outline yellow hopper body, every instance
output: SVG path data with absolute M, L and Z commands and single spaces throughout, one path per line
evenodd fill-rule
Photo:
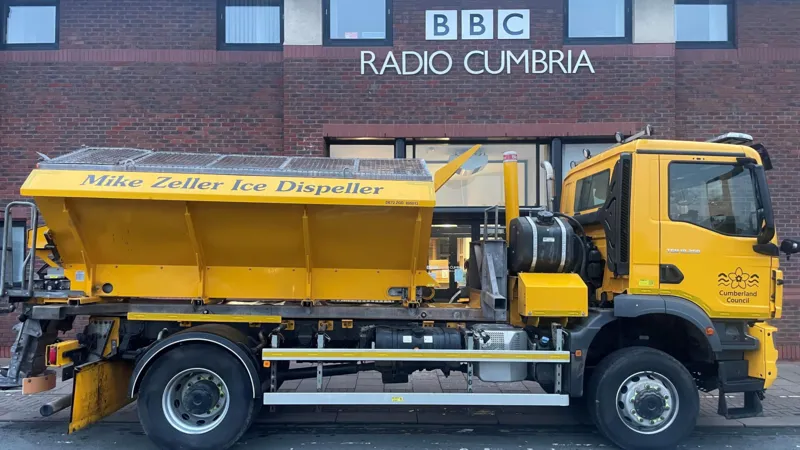
M 436 286 L 426 267 L 436 186 L 443 181 L 438 174 L 436 182 L 422 160 L 384 160 L 170 153 L 133 149 L 86 148 L 39 164 L 24 183 L 20 193 L 35 200 L 55 242 L 73 291 L 83 291 L 86 297 L 300 301 L 416 301 L 420 288 Z

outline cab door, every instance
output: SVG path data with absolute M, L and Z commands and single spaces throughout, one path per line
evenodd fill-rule
M 660 204 L 661 214 L 660 285 L 662 294 L 678 296 L 695 302 L 711 317 L 770 318 L 770 304 L 772 269 L 772 257 L 754 252 L 759 230 L 757 188 L 755 175 L 751 169 L 738 163 L 735 157 L 728 157 L 662 154 L 660 158 Z

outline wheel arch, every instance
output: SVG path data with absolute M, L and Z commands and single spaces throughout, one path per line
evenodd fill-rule
M 620 347 L 616 345 L 612 345 L 605 349 L 598 346 L 611 335 L 615 336 L 624 325 L 661 317 L 678 319 L 695 338 L 705 346 L 706 357 L 711 359 L 724 350 L 721 340 L 712 321 L 702 309 L 692 302 L 678 297 L 649 295 L 622 295 L 614 297 L 614 309 L 601 310 L 591 315 L 583 324 L 570 331 L 571 366 L 569 384 L 571 397 L 583 397 L 585 374 L 588 362 L 597 359 L 598 351 L 601 358 Z M 577 350 L 581 351 L 581 357 L 574 356 Z M 707 333 L 709 328 L 715 331 L 711 334 Z
M 181 346 L 199 343 L 219 346 L 227 351 L 237 358 L 247 370 L 252 386 L 253 398 L 259 399 L 262 395 L 260 378 L 255 359 L 252 354 L 244 346 L 246 339 L 239 331 L 230 326 L 217 324 L 205 324 L 177 332 L 153 344 L 137 361 L 130 379 L 128 393 L 129 397 L 133 398 L 138 394 L 142 379 L 147 371 L 157 359 L 168 352 Z

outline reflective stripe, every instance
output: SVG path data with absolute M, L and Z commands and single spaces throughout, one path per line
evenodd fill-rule
M 532 248 L 533 252 L 532 255 L 532 259 L 529 271 L 534 273 L 537 260 L 538 250 L 538 236 L 537 227 L 533 220 L 530 216 L 525 216 L 525 219 L 528 221 L 532 228 L 532 237 L 533 235 L 532 243 L 533 241 Z
M 560 218 L 554 218 L 559 225 L 561 229 L 561 237 L 562 235 L 561 242 L 562 246 L 561 251 L 561 259 L 558 271 L 560 273 L 563 271 L 566 259 L 566 254 L 567 246 L 566 239 L 567 233 L 565 227 Z

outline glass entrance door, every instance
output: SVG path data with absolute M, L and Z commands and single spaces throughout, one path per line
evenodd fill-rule
M 429 256 L 428 271 L 437 281 L 435 300 L 439 302 L 457 301 L 462 298 L 467 300 L 468 294 L 466 287 L 466 269 L 470 251 L 470 244 L 473 238 L 473 231 L 477 231 L 476 227 L 472 225 L 442 224 L 434 224 L 432 230 L 432 234 L 429 249 Z

